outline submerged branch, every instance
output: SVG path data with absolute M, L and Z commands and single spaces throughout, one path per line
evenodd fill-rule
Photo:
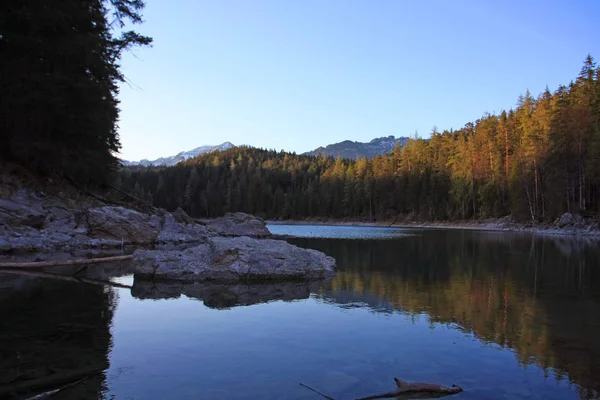
M 54 395 L 62 391 L 78 384 L 88 379 L 88 377 L 84 377 L 84 378 L 71 383 L 65 385 L 59 388 L 47 391 L 26 399 L 27 400 L 40 400 L 45 399 Z
M 335 400 L 335 399 L 322 393 L 311 387 L 305 384 L 302 383 L 298 383 L 302 386 L 318 394 L 328 400 Z

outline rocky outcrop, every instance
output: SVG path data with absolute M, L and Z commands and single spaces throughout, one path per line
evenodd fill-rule
M 20 190 L 8 197 L 0 200 L 0 253 L 26 253 L 33 252 L 52 253 L 58 251 L 72 251 L 80 249 L 96 249 L 119 248 L 127 244 L 140 245 L 195 243 L 205 242 L 208 236 L 208 232 L 205 226 L 197 224 L 181 209 L 176 210 L 174 215 L 164 212 L 162 216 L 156 215 L 152 216 L 122 207 L 106 206 L 95 207 L 91 204 L 83 209 L 68 206 L 68 200 L 55 196 L 49 196 L 29 190 Z
M 133 244 L 151 244 L 156 242 L 159 232 L 160 227 L 155 223 L 149 215 L 121 207 L 105 206 L 107 207 L 93 208 L 89 209 L 82 212 L 78 219 L 83 224 L 86 229 L 88 236 L 92 238 L 105 238 L 119 240 L 124 243 Z
M 254 283 L 223 284 L 208 282 L 157 282 L 145 280 L 135 279 L 131 292 L 132 296 L 141 299 L 166 299 L 177 298 L 183 295 L 193 299 L 201 300 L 207 307 L 220 309 L 236 307 L 281 300 L 288 301 L 307 299 L 310 295 L 311 291 L 315 291 L 320 286 L 321 282 L 288 282 Z
M 189 282 L 214 282 L 227 283 L 252 280 L 319 280 L 333 276 L 335 272 L 335 261 L 321 252 L 299 248 L 284 241 L 263 238 L 271 235 L 263 220 L 244 213 L 229 214 L 204 224 L 199 224 L 182 210 L 178 209 L 172 214 L 163 210 L 151 215 L 118 206 L 89 206 L 82 209 L 68 207 L 66 202 L 55 196 L 39 197 L 31 191 L 22 191 L 0 202 L 0 254 L 44 253 L 73 252 L 83 249 L 120 249 L 127 245 L 153 245 L 157 250 L 135 250 L 132 264 L 137 277 L 161 280 Z M 203 298 L 213 299 L 216 305 L 222 301 L 206 294 L 211 292 L 203 289 Z M 249 298 L 251 292 L 247 292 L 242 298 Z M 285 293 L 272 296 L 286 297 Z M 243 303 L 250 300 L 237 300 Z
M 216 235 L 227 236 L 245 236 L 258 238 L 271 236 L 271 234 L 267 228 L 264 220 L 249 214 L 238 212 L 236 213 L 229 213 L 222 217 L 211 220 L 207 223 L 207 228 Z
M 335 274 L 335 260 L 316 250 L 303 249 L 283 241 L 268 239 L 260 240 L 248 237 L 210 237 L 207 243 L 183 250 L 164 251 L 160 250 L 136 250 L 133 255 L 133 263 L 136 275 L 140 277 L 161 280 L 234 282 L 242 280 L 263 279 L 290 280 L 295 279 L 316 280 L 330 277 Z

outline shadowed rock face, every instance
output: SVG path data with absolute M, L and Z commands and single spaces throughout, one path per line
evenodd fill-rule
M 318 281 L 308 282 L 284 282 L 227 284 L 190 282 L 154 282 L 141 279 L 135 279 L 131 294 L 138 299 L 166 299 L 177 298 L 183 295 L 195 299 L 203 301 L 207 307 L 219 309 L 263 303 L 279 300 L 288 301 L 307 299 L 312 291 L 317 290 L 322 283 Z
M 164 251 L 160 250 L 136 250 L 133 255 L 133 263 L 136 274 L 147 278 L 163 280 L 233 282 L 250 279 L 266 279 L 289 280 L 297 279 L 316 280 L 332 277 L 335 273 L 335 260 L 321 252 L 309 249 L 303 249 L 283 241 L 268 239 L 261 240 L 247 237 L 212 237 L 204 244 L 183 250 Z

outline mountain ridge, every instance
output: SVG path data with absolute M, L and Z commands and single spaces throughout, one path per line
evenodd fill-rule
M 336 143 L 330 144 L 324 147 L 321 146 L 314 150 L 301 154 L 316 156 L 320 155 L 345 158 L 354 160 L 359 157 L 364 158 L 370 158 L 392 152 L 397 144 L 404 146 L 409 138 L 407 137 L 399 137 L 391 136 L 375 138 L 368 142 L 362 142 L 346 140 Z

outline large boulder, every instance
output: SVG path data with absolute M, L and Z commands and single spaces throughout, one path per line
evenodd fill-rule
M 79 219 L 86 228 L 88 236 L 94 238 L 108 238 L 122 241 L 123 243 L 134 244 L 150 244 L 156 242 L 159 232 L 159 228 L 150 216 L 139 212 L 122 207 L 106 206 L 107 207 L 91 208 L 83 212 Z
M 218 235 L 225 236 L 240 236 L 257 237 L 257 238 L 270 236 L 271 234 L 267 228 L 264 220 L 249 214 L 239 212 L 235 213 L 229 213 L 222 217 L 211 220 L 207 223 L 207 228 Z
M 268 239 L 260 240 L 248 237 L 210 237 L 208 242 L 188 249 L 167 251 L 159 250 L 136 250 L 133 255 L 133 262 L 136 276 L 161 280 L 234 282 L 242 280 L 258 279 L 289 280 L 293 279 L 316 280 L 330 277 L 335 274 L 335 260 L 316 250 L 299 248 L 284 241 Z

